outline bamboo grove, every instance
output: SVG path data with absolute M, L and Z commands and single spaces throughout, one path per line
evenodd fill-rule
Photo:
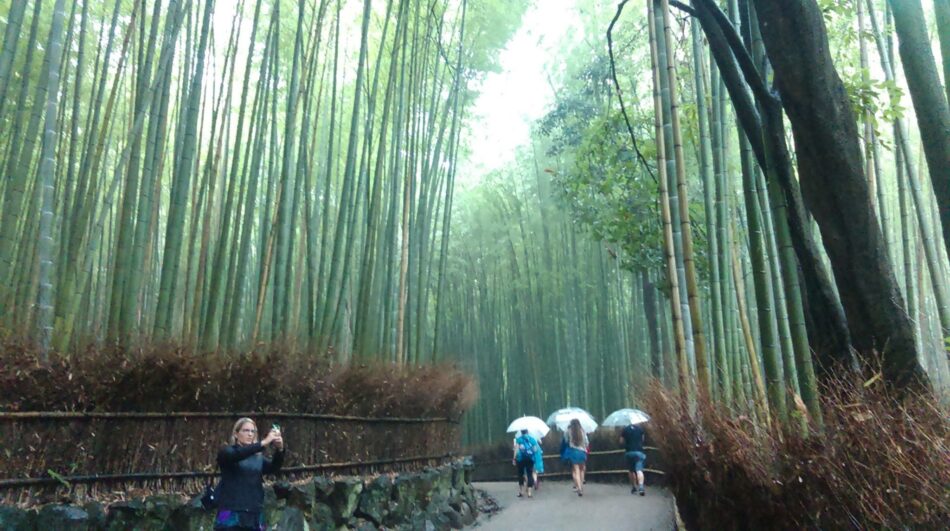
M 568 64 L 551 110 L 535 124 L 530 147 L 523 148 L 514 166 L 493 176 L 474 191 L 456 220 L 450 274 L 447 351 L 459 351 L 482 381 L 483 398 L 468 419 L 472 441 L 497 438 L 506 420 L 525 413 L 543 414 L 566 405 L 582 405 L 597 415 L 638 404 L 651 376 L 695 400 L 705 396 L 764 424 L 803 426 L 807 417 L 820 427 L 819 382 L 829 372 L 869 367 L 866 377 L 901 387 L 924 386 L 945 397 L 949 385 L 947 305 L 947 164 L 947 94 L 941 85 L 927 31 L 936 28 L 942 44 L 950 42 L 950 6 L 937 0 L 935 17 L 917 1 L 783 2 L 748 0 L 675 2 L 649 0 L 599 4 L 584 29 L 588 37 L 556 61 Z M 854 144 L 810 145 L 849 129 Z M 806 79 L 838 80 L 839 89 L 820 92 Z M 805 66 L 794 72 L 783 53 Z M 804 33 L 819 44 L 795 40 Z
M 950 386 L 946 340 L 950 334 L 950 104 L 950 4 L 945 0 L 638 0 L 565 2 L 493 0 L 1 0 L 0 5 L 0 317 L 3 333 L 37 337 L 43 352 L 67 352 L 92 342 L 173 341 L 203 350 L 247 350 L 262 342 L 286 342 L 338 362 L 375 359 L 404 364 L 453 359 L 478 376 L 483 396 L 465 422 L 470 442 L 495 438 L 511 417 L 580 404 L 598 415 L 637 402 L 653 377 L 692 400 L 711 399 L 764 425 L 820 425 L 819 384 L 828 372 L 871 367 L 868 376 L 898 388 L 929 389 L 945 396 Z M 553 101 L 511 163 L 462 188 L 455 177 L 473 169 L 466 133 L 483 125 L 470 113 L 480 85 L 512 33 L 539 23 L 528 14 L 560 8 L 576 19 L 580 29 L 547 61 Z
M 390 0 L 365 1 L 197 0 L 8 0 L 2 3 L 3 41 L 0 57 L 0 159 L 3 169 L 0 238 L 0 311 L 7 330 L 28 330 L 47 349 L 63 351 L 88 341 L 172 340 L 205 348 L 241 349 L 260 341 L 288 341 L 347 360 L 355 354 L 406 363 L 431 360 L 436 326 L 429 305 L 439 305 L 463 114 L 473 98 L 469 83 L 492 66 L 493 54 L 518 22 L 518 13 L 493 2 Z

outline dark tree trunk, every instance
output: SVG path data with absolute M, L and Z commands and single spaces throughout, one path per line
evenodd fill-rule
M 739 118 L 740 124 L 746 134 L 759 165 L 765 170 L 769 179 L 776 179 L 786 198 L 788 222 L 801 276 L 805 313 L 810 345 L 815 353 L 815 359 L 820 372 L 826 374 L 839 366 L 854 370 L 856 363 L 852 351 L 847 322 L 841 303 L 835 293 L 827 271 L 821 260 L 819 248 L 811 233 L 810 222 L 793 169 L 785 137 L 785 128 L 780 101 L 774 94 L 767 90 L 732 24 L 711 0 L 696 0 L 694 14 L 702 25 L 710 47 Z M 755 86 L 753 92 L 762 112 L 761 117 L 749 91 L 750 86 Z
M 780 103 L 774 101 L 764 105 L 763 119 L 764 123 L 767 155 L 776 164 L 774 174 L 786 198 L 788 210 L 787 215 L 794 249 L 798 260 L 802 282 L 803 300 L 810 347 L 814 350 L 819 372 L 826 375 L 838 368 L 856 369 L 856 362 L 851 349 L 851 340 L 846 317 L 840 301 L 834 291 L 826 268 L 821 261 L 818 245 L 813 238 L 808 216 L 794 172 L 785 138 L 785 127 Z
M 847 318 L 853 344 L 868 361 L 876 352 L 882 352 L 884 379 L 898 386 L 926 382 L 926 377 L 919 362 L 912 324 L 907 314 L 884 244 L 864 173 L 855 118 L 842 82 L 833 65 L 821 12 L 814 0 L 754 0 L 762 34 L 784 107 L 792 124 L 802 192 L 806 203 L 819 225 Z
M 927 33 L 926 24 L 920 0 L 889 0 L 899 41 L 899 53 L 916 114 L 922 144 L 938 205 L 945 247 L 950 254 L 950 107 L 940 81 L 935 60 Z M 942 5 L 938 12 L 947 11 Z

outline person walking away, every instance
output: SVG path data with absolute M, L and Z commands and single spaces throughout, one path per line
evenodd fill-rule
M 265 531 L 267 526 L 263 509 L 264 494 L 263 483 L 263 475 L 276 473 L 280 470 L 284 457 L 284 447 L 281 433 L 276 424 L 263 440 L 258 441 L 258 430 L 253 420 L 249 418 L 241 418 L 235 423 L 230 438 L 230 445 L 224 447 L 218 452 L 217 460 L 222 476 L 217 491 L 218 507 L 213 530 L 246 530 Z M 264 457 L 263 452 L 268 446 L 272 446 L 276 451 L 271 458 Z
M 523 497 L 525 486 L 527 482 L 527 496 L 531 499 L 534 486 L 534 474 L 533 470 L 534 466 L 535 454 L 539 449 L 537 441 L 529 435 L 526 429 L 521 431 L 520 435 L 514 440 L 512 463 L 517 466 L 519 487 L 518 497 Z
M 643 443 L 645 432 L 643 428 L 636 424 L 630 424 L 621 430 L 620 441 L 624 446 L 628 469 L 628 474 L 631 485 L 631 494 L 639 493 L 640 496 L 645 496 L 644 475 L 643 470 L 646 459 L 646 455 L 643 449 Z
M 587 435 L 582 428 L 578 419 L 572 419 L 567 429 L 568 447 L 565 454 L 569 462 L 571 463 L 573 483 L 578 495 L 583 496 L 584 468 L 587 458 L 587 447 L 589 443 Z

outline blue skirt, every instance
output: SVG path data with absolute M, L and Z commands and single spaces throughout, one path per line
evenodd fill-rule
M 572 464 L 577 465 L 584 464 L 587 459 L 587 455 L 586 450 L 569 447 L 565 450 L 564 459 L 568 461 Z

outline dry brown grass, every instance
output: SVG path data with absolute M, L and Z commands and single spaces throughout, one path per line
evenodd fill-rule
M 840 379 L 826 383 L 822 401 L 825 426 L 823 432 L 812 428 L 810 437 L 798 432 L 783 433 L 761 429 L 744 416 L 736 417 L 719 407 L 701 405 L 691 420 L 678 396 L 654 384 L 646 405 L 653 416 L 649 426 L 650 437 L 661 450 L 669 479 L 687 523 L 696 529 L 909 528 L 943 528 L 950 519 L 950 453 L 947 416 L 929 395 L 897 398 L 880 384 L 865 388 Z
M 0 347 L 0 411 L 259 411 L 263 410 L 377 416 L 436 417 L 446 416 L 456 418 L 475 401 L 477 390 L 473 380 L 454 366 L 446 364 L 411 367 L 403 367 L 381 362 L 346 365 L 331 364 L 321 357 L 279 345 L 268 345 L 246 353 L 202 353 L 174 344 L 150 344 L 133 348 L 90 346 L 69 356 L 53 356 L 49 365 L 41 365 L 31 344 L 20 341 L 8 341 Z

